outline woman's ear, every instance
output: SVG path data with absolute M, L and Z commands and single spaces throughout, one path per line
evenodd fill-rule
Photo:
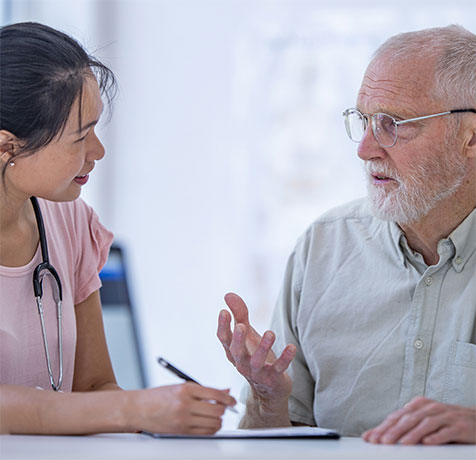
M 5 163 L 7 163 L 11 161 L 15 155 L 15 151 L 18 149 L 18 145 L 17 138 L 13 134 L 8 131 L 4 130 L 0 130 L 0 160 Z

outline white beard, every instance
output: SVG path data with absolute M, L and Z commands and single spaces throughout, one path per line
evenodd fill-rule
M 455 193 L 464 180 L 465 166 L 463 159 L 447 149 L 443 149 L 435 154 L 430 161 L 415 162 L 412 169 L 412 173 L 403 177 L 393 168 L 382 162 L 368 161 L 365 164 L 369 204 L 373 213 L 379 219 L 391 221 L 401 224 L 406 224 L 417 221 L 434 209 L 439 202 Z M 396 186 L 389 190 L 372 182 L 372 174 L 376 172 L 396 180 Z

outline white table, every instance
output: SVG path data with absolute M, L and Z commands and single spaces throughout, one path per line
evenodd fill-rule
M 394 446 L 372 445 L 364 442 L 358 438 L 342 438 L 338 441 L 332 440 L 189 440 L 155 439 L 145 435 L 135 434 L 101 434 L 90 436 L 42 436 L 4 435 L 0 436 L 0 460 L 34 459 L 63 460 L 76 459 L 224 459 L 315 459 L 324 460 L 331 459 L 374 460 L 411 460 L 416 459 L 427 460 L 476 460 L 476 445 L 414 446 Z

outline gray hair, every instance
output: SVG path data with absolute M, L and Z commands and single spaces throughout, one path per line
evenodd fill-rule
M 476 108 L 476 35 L 459 25 L 449 25 L 451 26 L 427 29 L 399 34 L 390 38 L 378 48 L 374 55 L 373 60 L 385 55 L 393 60 L 404 59 L 410 57 L 433 57 L 435 61 L 435 77 L 434 96 L 446 102 L 450 102 L 452 108 Z

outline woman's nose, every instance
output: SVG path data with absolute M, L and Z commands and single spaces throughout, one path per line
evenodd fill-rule
M 95 133 L 94 134 L 94 139 L 91 140 L 91 144 L 92 143 L 89 147 L 89 156 L 91 160 L 99 161 L 100 160 L 105 156 L 105 149 L 103 145 Z

